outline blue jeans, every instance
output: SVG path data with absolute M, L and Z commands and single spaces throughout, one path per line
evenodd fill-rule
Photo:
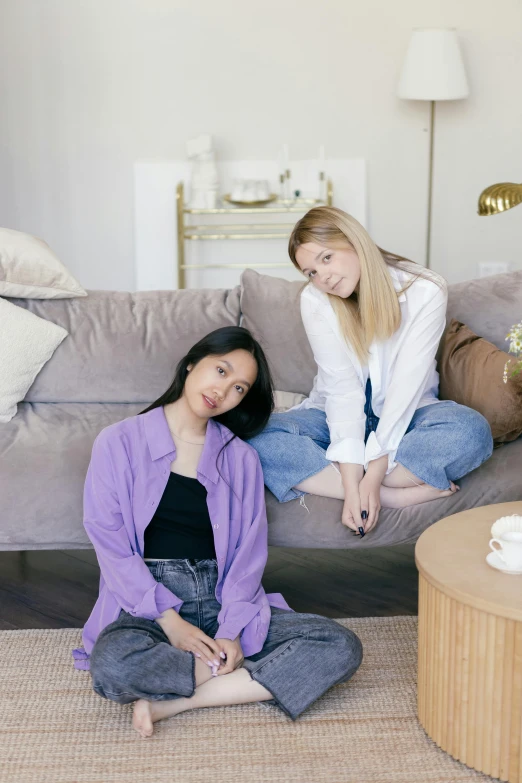
M 266 640 L 260 652 L 245 659 L 243 667 L 249 671 L 251 678 L 263 685 L 273 696 L 272 702 L 294 720 L 333 685 L 350 680 L 362 661 L 362 644 L 356 635 L 333 620 L 314 614 L 297 613 L 272 607 L 272 616 Z M 124 704 L 143 698 L 151 701 L 193 696 L 195 688 L 195 658 L 192 653 L 173 647 L 161 627 L 154 621 L 132 616 L 122 610 L 118 619 L 102 630 L 91 653 L 90 666 L 94 690 L 99 696 Z M 184 601 L 179 613 L 181 617 L 214 638 L 218 628 L 217 617 L 221 607 L 215 597 L 217 578 L 217 563 L 215 559 L 198 560 L 178 559 L 146 563 L 155 579 L 165 585 Z
M 450 488 L 449 481 L 458 480 L 478 467 L 492 455 L 493 443 L 489 422 L 475 410 L 451 401 L 441 401 L 418 409 L 415 413 L 399 446 L 395 460 L 424 482 L 441 490 Z M 325 412 L 312 408 L 301 410 L 272 414 L 266 427 L 261 433 L 248 441 L 258 452 L 263 470 L 265 484 L 280 502 L 286 502 L 306 494 L 294 487 L 331 464 L 324 456 L 331 442 Z M 366 424 L 365 443 L 371 431 L 376 431 L 379 420 L 371 406 L 371 385 L 369 380 L 366 389 Z

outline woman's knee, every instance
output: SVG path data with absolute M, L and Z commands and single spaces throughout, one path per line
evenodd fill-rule
M 483 461 L 491 456 L 493 448 L 493 439 L 490 425 L 486 418 L 476 410 L 461 405 L 461 409 L 459 412 L 462 424 L 463 434 L 468 451 L 472 451 L 478 460 Z
M 127 703 L 133 700 L 130 678 L 134 667 L 130 666 L 133 655 L 142 651 L 150 646 L 150 640 L 143 634 L 122 628 L 116 628 L 112 630 L 105 629 L 98 638 L 91 653 L 90 660 L 90 671 L 95 692 L 102 697 L 123 703 Z M 122 665 L 125 659 L 126 665 Z
M 355 673 L 362 663 L 363 655 L 363 649 L 362 644 L 358 636 L 351 630 L 342 626 L 338 623 L 335 623 L 339 630 L 335 634 L 335 639 L 334 643 L 336 652 L 340 656 L 341 664 L 344 660 L 344 679 L 348 679 Z
M 345 627 L 333 619 L 317 616 L 316 620 L 312 620 L 307 631 L 308 638 L 315 638 L 327 643 L 329 650 L 327 657 L 328 665 L 339 672 L 339 679 L 345 680 L 350 678 L 360 666 L 363 658 L 363 648 L 360 639 L 352 630 Z

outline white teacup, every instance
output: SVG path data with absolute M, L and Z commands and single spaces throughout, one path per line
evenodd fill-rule
M 518 571 L 522 571 L 522 532 L 513 531 L 504 533 L 498 538 L 492 538 L 489 543 L 490 548 L 496 553 L 508 570 Z M 494 543 L 498 544 L 500 548 L 495 548 Z

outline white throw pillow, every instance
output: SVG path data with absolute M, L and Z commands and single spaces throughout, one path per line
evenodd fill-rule
M 3 299 L 0 299 L 0 422 L 5 423 L 11 420 L 17 412 L 17 403 L 23 400 L 37 375 L 68 333 L 65 329 Z
M 68 271 L 44 241 L 28 234 L 0 227 L 0 296 L 40 299 L 52 299 L 80 297 L 86 296 L 87 292 L 82 287 Z
M 275 407 L 274 412 L 278 413 L 283 412 L 297 405 L 305 399 L 305 395 L 299 393 L 295 393 L 282 391 L 274 391 L 274 401 Z

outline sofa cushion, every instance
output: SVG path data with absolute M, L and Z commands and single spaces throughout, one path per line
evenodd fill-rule
M 499 349 L 491 343 L 479 337 L 469 327 L 453 319 L 443 339 L 438 369 L 440 374 L 440 398 L 454 401 L 472 408 L 482 414 L 489 422 L 495 442 L 499 443 L 513 441 L 522 434 L 522 373 L 504 382 L 503 378 L 505 365 L 513 356 Z
M 86 299 L 36 300 L 12 299 L 14 303 L 65 328 L 70 333 L 68 338 L 38 376 L 26 396 L 28 402 L 142 402 L 154 400 L 166 390 L 172 381 L 177 363 L 198 340 L 219 327 L 239 324 L 239 287 L 232 290 L 197 290 L 136 292 L 90 291 Z
M 25 395 L 46 362 L 50 359 L 57 348 L 67 336 L 67 330 L 14 305 L 0 297 L 0 422 L 6 423 L 16 415 L 17 403 L 24 399 Z
M 0 550 L 61 549 L 88 548 L 90 543 L 82 524 L 83 488 L 93 442 L 101 429 L 121 419 L 138 414 L 146 405 L 137 404 L 21 403 L 16 417 L 0 428 L 0 495 L 2 502 L 0 533 Z M 306 509 L 298 499 L 282 504 L 266 489 L 269 545 L 321 548 L 342 548 L 382 546 L 416 540 L 422 531 L 440 518 L 474 506 L 522 499 L 520 468 L 522 461 L 522 438 L 496 450 L 490 460 L 460 482 L 461 491 L 451 497 L 403 510 L 384 509 L 376 529 L 361 541 L 341 524 L 342 501 L 309 495 L 305 496 Z
M 300 312 L 300 293 L 303 287 L 303 282 L 293 282 L 267 275 L 260 274 L 248 268 L 241 274 L 241 301 L 242 325 L 249 329 L 265 351 L 274 377 L 275 387 L 282 391 L 309 394 L 317 369 L 311 349 L 302 322 Z
M 140 412 L 146 406 L 135 404 L 84 404 L 78 403 L 38 404 L 20 403 L 16 417 L 0 428 L 0 496 L 3 500 L 0 530 L 0 549 L 50 549 L 83 548 L 91 545 L 83 527 L 83 487 L 95 437 L 106 426 Z
M 0 296 L 45 299 L 83 297 L 88 294 L 69 272 L 43 240 L 25 233 L 5 228 L 0 228 Z
M 506 335 L 512 325 L 519 322 L 522 316 L 522 270 L 450 285 L 447 316 L 448 324 L 453 318 L 465 324 L 474 332 L 489 341 L 502 350 L 507 351 Z

